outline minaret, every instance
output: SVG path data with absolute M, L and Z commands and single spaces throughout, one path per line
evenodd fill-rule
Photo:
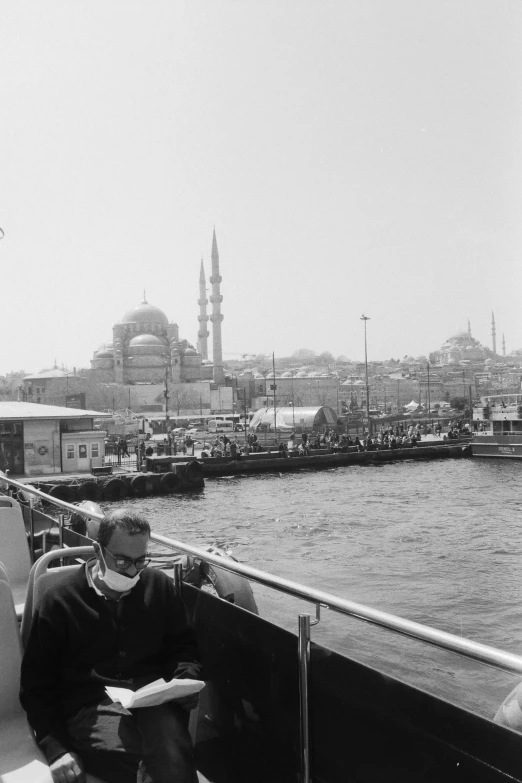
M 219 273 L 219 257 L 216 238 L 215 228 L 214 228 L 211 254 L 212 266 L 212 274 L 210 278 L 210 282 L 212 286 L 212 294 L 209 299 L 212 304 L 212 312 L 210 319 L 212 323 L 213 341 L 213 351 L 214 381 L 217 383 L 224 383 L 224 378 L 222 350 L 221 323 L 223 319 L 221 312 L 221 303 L 223 298 L 220 292 L 220 284 L 222 279 Z
M 471 330 L 470 321 L 468 318 L 468 329 L 467 329 L 469 337 L 471 338 L 472 334 L 471 336 Z
M 505 338 L 505 334 L 503 332 L 502 341 L 502 346 L 503 356 L 507 355 L 506 354 Z
M 492 345 L 493 351 L 496 355 L 496 333 L 495 322 L 494 313 L 492 310 Z
M 202 259 L 200 271 L 199 286 L 200 298 L 197 300 L 200 307 L 200 313 L 198 317 L 199 324 L 198 337 L 198 351 L 201 355 L 203 360 L 208 360 L 208 347 L 207 340 L 209 333 L 207 326 L 209 318 L 206 307 L 208 300 L 206 297 L 206 282 L 204 268 Z

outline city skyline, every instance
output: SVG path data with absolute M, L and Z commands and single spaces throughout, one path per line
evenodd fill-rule
M 73 6 L 59 2 L 18 4 L 11 1 L 0 32 L 1 98 L 5 120 L 0 127 L 0 264 L 2 283 L 0 374 L 19 369 L 34 371 L 54 363 L 86 367 L 121 312 L 140 303 L 141 291 L 197 346 L 200 263 L 203 257 L 209 297 L 213 226 L 218 238 L 223 297 L 222 358 L 249 353 L 288 355 L 302 346 L 359 360 L 364 353 L 360 313 L 368 314 L 368 356 L 377 358 L 425 355 L 471 323 L 474 337 L 491 348 L 491 311 L 495 312 L 498 353 L 505 335 L 507 354 L 522 346 L 517 296 L 521 289 L 522 125 L 521 49 L 522 7 L 504 0 L 494 4 L 481 0 L 323 3 L 305 6 L 293 0 L 281 5 L 253 2 L 184 3 L 152 0 L 144 14 L 141 4 L 127 3 L 125 14 L 100 0 Z

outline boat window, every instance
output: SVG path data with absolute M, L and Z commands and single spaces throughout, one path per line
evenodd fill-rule
M 493 432 L 496 433 L 501 433 L 502 431 L 502 422 L 500 421 L 494 421 L 493 424 Z
M 69 459 L 74 459 L 75 455 L 75 448 L 74 444 L 69 444 L 67 445 L 66 458 Z
M 517 432 L 522 432 L 522 421 L 512 421 L 512 431 Z

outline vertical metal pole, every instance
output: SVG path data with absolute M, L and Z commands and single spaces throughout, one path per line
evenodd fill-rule
M 274 417 L 274 422 L 275 442 L 277 446 L 277 429 L 276 406 L 276 386 L 275 363 L 275 355 L 273 351 L 273 395 Z
M 63 536 L 64 516 L 65 516 L 63 513 L 58 515 L 59 531 L 58 530 L 59 536 L 59 548 L 62 549 L 63 547 Z M 59 563 L 60 561 L 60 566 L 63 566 L 63 558 L 60 558 Z
M 299 783 L 310 783 L 310 750 L 309 727 L 310 712 L 309 697 L 309 676 L 310 654 L 310 614 L 298 614 L 298 653 L 299 675 L 300 721 L 300 770 Z
M 362 315 L 360 320 L 364 320 L 364 334 L 365 356 L 365 368 L 366 390 L 366 407 L 367 419 L 368 435 L 372 435 L 372 430 L 370 416 L 369 388 L 368 373 L 367 345 L 366 322 L 371 318 Z
M 29 523 L 30 545 L 31 557 L 32 563 L 34 563 L 35 557 L 35 541 L 34 534 L 35 536 L 34 527 L 33 500 L 33 496 L 29 496 Z
M 182 563 L 181 562 L 177 563 L 174 563 L 173 568 L 173 575 L 175 591 L 178 596 L 182 596 Z

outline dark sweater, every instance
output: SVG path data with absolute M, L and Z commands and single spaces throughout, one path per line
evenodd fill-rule
M 105 686 L 112 685 L 136 689 L 159 678 L 200 678 L 200 669 L 194 631 L 188 626 L 184 606 L 180 598 L 176 596 L 172 580 L 164 572 L 151 568 L 145 569 L 135 587 L 117 602 L 109 601 L 98 595 L 88 583 L 85 568 L 81 566 L 66 582 L 48 589 L 35 613 L 22 664 L 20 698 L 38 742 L 50 763 L 69 749 L 66 720 L 83 707 L 99 703 L 106 698 Z

